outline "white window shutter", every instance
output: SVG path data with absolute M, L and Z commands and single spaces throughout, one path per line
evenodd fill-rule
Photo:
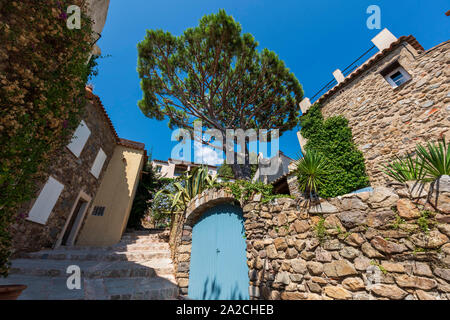
M 70 151 L 76 156 L 79 157 L 91 133 L 85 122 L 82 120 L 74 133 L 74 134 L 71 141 L 67 146 Z
M 64 187 L 65 186 L 50 176 L 44 187 L 40 193 L 31 210 L 27 218 L 28 220 L 42 224 L 45 224 L 55 205 Z
M 97 178 L 98 178 L 102 169 L 104 163 L 106 159 L 106 155 L 102 149 L 100 148 L 91 169 L 91 173 Z

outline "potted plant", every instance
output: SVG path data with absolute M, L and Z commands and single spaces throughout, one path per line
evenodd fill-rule
M 19 297 L 23 290 L 24 290 L 28 287 L 26 285 L 12 284 L 10 285 L 0 285 L 0 300 L 15 300 Z
M 11 225 L 13 224 L 15 218 L 15 223 L 20 223 L 20 221 L 24 219 L 24 215 L 20 214 L 16 216 L 13 214 L 13 210 L 2 210 L 2 215 L 0 221 L 0 277 L 7 277 L 9 272 L 10 263 L 9 260 L 12 253 Z M 7 285 L 0 285 L 0 300 L 13 300 L 17 299 L 20 295 L 27 287 L 26 285 L 18 284 L 9 284 Z

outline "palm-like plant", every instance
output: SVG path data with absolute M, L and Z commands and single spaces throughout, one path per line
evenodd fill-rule
M 444 175 L 450 175 L 450 148 L 447 146 L 445 138 L 443 140 L 438 142 L 437 144 L 433 143 L 428 143 L 426 147 L 419 145 L 417 147 L 417 154 L 418 158 L 422 161 L 422 166 L 426 174 L 426 178 L 431 180 L 435 180 Z
M 155 196 L 155 200 L 160 194 L 166 194 L 172 201 L 171 208 L 172 212 L 178 212 L 183 210 L 189 202 L 191 200 L 197 195 L 201 193 L 205 190 L 214 186 L 216 182 L 216 178 L 209 175 L 208 173 L 208 169 L 205 165 L 200 167 L 196 167 L 186 174 L 178 179 L 173 185 L 175 189 L 175 192 L 165 189 L 158 191 Z
M 404 159 L 397 157 L 393 162 L 383 166 L 383 172 L 389 176 L 396 181 L 401 183 L 405 183 L 408 181 L 423 181 L 425 174 L 421 160 L 417 158 L 413 158 L 409 153 Z
M 437 143 L 429 143 L 425 146 L 417 145 L 416 150 L 416 159 L 409 155 L 403 159 L 398 158 L 393 162 L 384 166 L 383 172 L 385 173 L 396 181 L 403 183 L 410 181 L 431 182 L 443 175 L 450 175 L 450 150 L 445 139 Z
M 305 152 L 303 158 L 297 161 L 297 173 L 298 183 L 301 191 L 310 197 L 313 197 L 317 195 L 318 191 L 327 181 L 327 177 L 331 172 L 331 168 L 329 163 L 327 159 L 321 154 L 313 150 L 309 150 Z

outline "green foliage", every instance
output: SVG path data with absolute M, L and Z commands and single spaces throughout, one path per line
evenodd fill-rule
M 388 271 L 379 263 L 373 260 L 370 263 L 370 264 L 378 267 L 381 272 L 385 275 L 389 274 L 388 273 Z
M 325 186 L 327 182 L 327 178 L 332 174 L 332 170 L 326 157 L 319 153 L 313 150 L 308 150 L 303 156 L 303 158 L 297 161 L 297 166 L 296 171 L 299 187 L 303 193 L 311 198 L 316 196 L 321 188 Z
M 151 159 L 146 164 L 143 170 L 141 179 L 140 179 L 130 214 L 127 227 L 137 229 L 141 227 L 141 222 L 144 217 L 148 214 L 150 209 L 152 205 L 152 201 L 156 192 L 164 187 L 168 183 L 167 179 L 161 178 L 152 166 Z
M 162 178 L 159 180 L 163 181 L 164 179 L 163 186 L 157 192 L 161 191 L 159 195 L 152 200 L 150 211 L 150 216 L 156 223 L 160 222 L 165 221 L 169 218 L 171 218 L 172 206 L 171 208 L 172 202 L 172 198 L 168 195 L 174 194 L 176 191 L 174 184 L 178 181 L 174 179 Z
M 395 180 L 399 182 L 404 183 L 407 181 L 413 181 L 422 180 L 424 177 L 424 172 L 423 167 L 421 162 L 418 158 L 414 158 L 410 155 L 408 155 L 402 159 L 398 157 L 393 162 L 382 166 L 384 167 L 383 172 Z
M 427 143 L 427 146 L 417 145 L 416 148 L 415 157 L 408 155 L 403 159 L 398 157 L 393 162 L 383 165 L 383 172 L 396 181 L 402 183 L 409 181 L 431 182 L 443 175 L 450 175 L 450 150 L 444 138 L 436 143 Z
M 169 119 L 169 126 L 193 130 L 193 123 L 201 119 L 204 127 L 218 130 L 225 136 L 226 129 L 279 129 L 280 134 L 295 127 L 298 123 L 299 105 L 303 97 L 302 87 L 295 76 L 275 53 L 267 49 L 257 51 L 258 43 L 250 33 L 242 33 L 241 25 L 222 9 L 216 14 L 206 15 L 200 21 L 198 26 L 186 30 L 178 37 L 162 30 L 148 30 L 145 39 L 138 44 L 138 71 L 144 98 L 137 104 L 145 116 L 158 120 Z M 239 179 L 249 179 L 250 170 L 243 172 L 237 166 L 233 168 Z
M 438 142 L 437 144 L 428 142 L 426 147 L 418 145 L 416 149 L 418 158 L 421 160 L 421 165 L 426 173 L 426 178 L 433 180 L 437 179 L 443 175 L 450 175 L 450 149 L 446 143 L 445 138 L 443 140 Z
M 265 184 L 262 182 L 253 182 L 245 180 L 237 180 L 234 182 L 227 182 L 220 184 L 216 184 L 216 188 L 225 188 L 229 190 L 238 201 L 243 201 L 244 203 L 250 200 L 252 196 L 257 194 L 261 194 L 261 203 L 267 203 L 278 198 L 293 198 L 288 195 L 277 194 L 273 194 L 273 185 L 269 184 Z
M 196 167 L 178 179 L 178 181 L 173 184 L 175 191 L 164 189 L 157 192 L 154 198 L 158 198 L 160 194 L 164 194 L 168 196 L 172 201 L 170 207 L 172 211 L 179 212 L 184 210 L 189 202 L 191 200 L 197 195 L 202 193 L 205 189 L 212 188 L 216 185 L 215 177 L 210 176 L 208 173 L 208 166 L 202 166 L 200 167 Z
M 324 241 L 328 234 L 325 227 L 325 220 L 324 218 L 320 218 L 320 219 L 316 225 L 315 224 L 314 229 L 318 238 L 321 243 Z
M 253 182 L 245 180 L 236 180 L 235 182 L 227 183 L 223 185 L 225 188 L 229 188 L 234 197 L 238 200 L 243 200 L 244 203 L 248 201 L 255 194 L 261 194 L 263 199 L 273 195 L 272 192 L 273 186 L 269 184 L 265 184 L 261 182 Z
M 369 186 L 369 181 L 365 171 L 364 158 L 362 154 L 353 143 L 351 130 L 348 126 L 348 120 L 341 116 L 335 116 L 324 120 L 320 109 L 320 105 L 314 104 L 305 115 L 301 116 L 300 121 L 302 129 L 302 136 L 309 140 L 305 146 L 306 152 L 313 150 L 320 153 L 328 160 L 330 171 L 326 178 L 327 182 L 318 191 L 319 196 L 326 198 L 339 196 Z
M 421 230 L 423 232 L 427 234 L 428 234 L 431 228 L 434 224 L 434 223 L 431 219 L 434 215 L 434 213 L 430 211 L 426 210 L 422 210 L 424 211 L 421 211 L 421 217 L 417 219 L 417 224 Z
M 393 224 L 392 223 L 392 228 L 396 230 L 398 230 L 401 224 L 405 223 L 405 220 L 401 218 L 397 213 L 395 216 L 395 220 Z
M 226 163 L 223 163 L 219 168 L 217 173 L 219 177 L 221 177 L 227 179 L 236 179 L 235 173 L 233 171 L 232 166 Z M 251 177 L 253 177 L 257 170 L 258 166 L 257 164 L 252 164 L 250 165 L 251 171 Z
M 16 214 L 21 204 L 35 196 L 37 182 L 45 176 L 45 171 L 54 153 L 67 143 L 73 131 L 78 124 L 85 105 L 85 85 L 95 63 L 86 64 L 91 50 L 91 21 L 85 13 L 84 0 L 49 0 L 45 1 L 24 0 L 20 1 L 1 1 L 0 8 L 0 147 L 0 275 L 4 276 L 8 274 L 8 260 L 11 253 L 11 225 L 23 219 Z M 78 5 L 82 10 L 81 30 L 69 30 L 66 25 L 66 8 L 70 5 Z

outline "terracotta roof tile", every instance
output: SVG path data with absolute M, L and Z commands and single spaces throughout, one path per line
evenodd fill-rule
M 126 139 L 120 138 L 120 140 L 118 144 L 124 146 L 132 148 L 139 150 L 145 150 L 145 144 L 143 143 L 138 142 Z

